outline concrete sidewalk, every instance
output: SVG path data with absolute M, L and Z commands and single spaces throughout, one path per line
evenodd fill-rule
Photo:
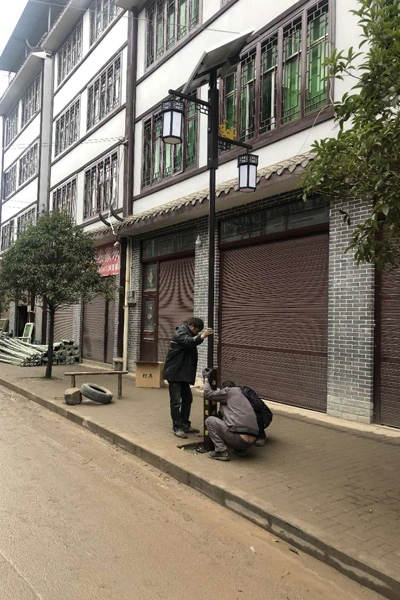
M 268 431 L 268 442 L 265 448 L 253 448 L 246 459 L 234 458 L 228 463 L 211 462 L 207 456 L 180 449 L 181 444 L 201 441 L 200 437 L 192 436 L 187 440 L 179 440 L 171 433 L 168 390 L 136 389 L 133 378 L 125 376 L 123 398 L 105 406 L 87 402 L 75 407 L 64 405 L 63 394 L 71 381 L 62 375 L 69 370 L 89 370 L 88 365 L 54 367 L 54 381 L 43 380 L 44 368 L 22 369 L 1 364 L 0 369 L 0 384 L 33 400 L 83 426 L 147 461 L 227 507 L 387 597 L 398 600 L 400 596 L 400 431 L 377 427 L 358 426 L 303 411 L 270 406 L 276 415 Z M 202 397 L 199 393 L 195 398 L 192 413 L 193 425 L 202 427 Z M 112 376 L 93 377 L 92 382 L 109 387 L 116 394 L 117 378 Z M 77 386 L 91 378 L 78 378 Z

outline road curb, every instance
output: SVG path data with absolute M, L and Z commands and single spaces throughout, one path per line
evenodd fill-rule
M 223 506 L 247 519 L 302 551 L 318 559 L 354 580 L 391 600 L 398 600 L 400 596 L 400 582 L 384 572 L 343 551 L 332 543 L 322 540 L 323 532 L 311 532 L 309 526 L 294 522 L 275 512 L 272 506 L 267 505 L 261 506 L 256 504 L 242 492 L 229 490 L 219 482 L 205 479 L 174 463 L 145 446 L 123 436 L 91 420 L 71 412 L 68 408 L 56 405 L 53 401 L 45 399 L 5 380 L 0 379 L 0 385 L 42 406 L 84 428 L 168 474 Z

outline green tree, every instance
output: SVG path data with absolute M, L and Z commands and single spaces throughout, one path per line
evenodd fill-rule
M 335 50 L 327 61 L 329 76 L 344 80 L 345 76 L 354 78 L 355 86 L 338 102 L 334 103 L 335 120 L 338 127 L 337 138 L 323 139 L 312 144 L 315 158 L 307 169 L 303 181 L 305 199 L 316 192 L 329 199 L 334 207 L 334 200 L 362 200 L 372 207 L 370 215 L 353 228 L 349 250 L 353 251 L 357 263 L 365 262 L 374 264 L 381 268 L 390 263 L 399 264 L 400 216 L 400 111 L 400 4 L 398 0 L 359 0 L 359 9 L 352 12 L 357 16 L 362 35 L 362 40 L 356 52 L 352 47 L 347 52 Z M 352 215 L 342 211 L 346 225 L 352 226 Z M 385 222 L 384 235 L 381 227 Z
M 47 308 L 49 319 L 49 346 L 46 378 L 51 378 L 52 373 L 55 313 L 62 306 L 75 304 L 82 300 L 89 300 L 99 293 L 111 299 L 114 288 L 114 278 L 102 278 L 99 273 L 98 265 L 95 258 L 95 245 L 81 228 L 77 227 L 66 213 L 55 212 L 38 218 L 36 225 L 30 225 L 1 257 L 0 264 L 0 304 L 5 304 L 11 300 L 20 300 L 28 295 L 42 301 Z

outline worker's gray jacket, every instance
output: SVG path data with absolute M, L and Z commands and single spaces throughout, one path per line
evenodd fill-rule
M 239 387 L 225 388 L 220 390 L 212 391 L 208 381 L 204 382 L 204 393 L 206 398 L 211 400 L 220 402 L 220 410 L 223 416 L 223 419 L 231 432 L 247 434 L 257 436 L 259 431 L 256 415 L 248 399 L 244 396 Z

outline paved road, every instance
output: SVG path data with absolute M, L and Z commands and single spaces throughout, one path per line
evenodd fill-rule
M 91 434 L 19 396 L 0 388 L 0 600 L 188 600 L 243 600 L 247 598 L 254 600 L 379 600 L 380 596 L 363 588 L 310 557 L 292 552 L 288 545 L 151 467 Z

